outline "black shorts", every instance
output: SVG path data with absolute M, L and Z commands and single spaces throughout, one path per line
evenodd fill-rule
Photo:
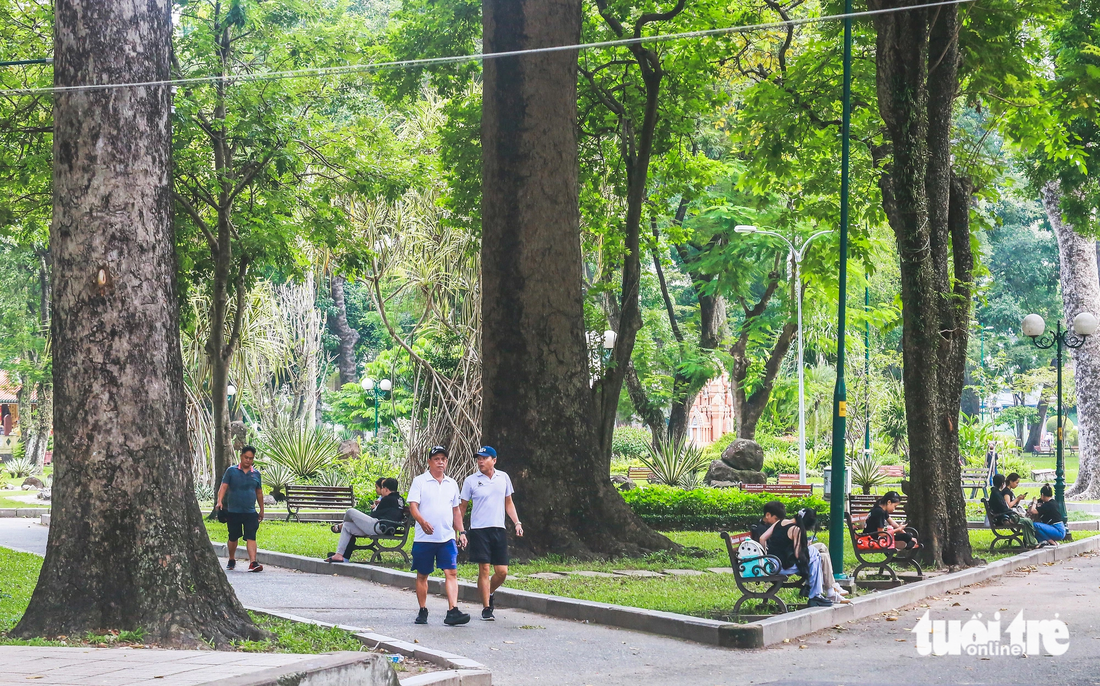
M 506 528 L 492 527 L 494 528 L 470 529 L 468 533 L 468 558 L 470 562 L 482 564 L 486 563 L 494 565 L 509 565 L 509 560 Z
M 254 512 L 250 513 L 240 513 L 226 512 L 229 540 L 236 541 L 242 537 L 247 541 L 255 541 L 259 525 L 259 518 L 258 513 Z

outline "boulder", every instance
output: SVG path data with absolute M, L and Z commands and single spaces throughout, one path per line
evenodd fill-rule
M 704 480 L 705 484 L 712 485 L 722 482 L 766 484 L 766 477 L 762 472 L 755 470 L 749 470 L 735 469 L 722 460 L 716 460 L 711 462 Z
M 357 458 L 361 452 L 359 443 L 357 439 L 345 440 L 340 442 L 339 455 L 340 459 L 348 459 Z
M 44 483 L 39 479 L 35 477 L 31 476 L 26 478 L 22 484 L 22 490 L 40 489 L 44 487 Z
M 749 439 L 740 438 L 733 441 L 722 453 L 721 460 L 734 470 L 744 470 L 757 472 L 761 470 L 764 462 L 764 453 L 762 447 L 757 443 Z
M 1 490 L 7 491 L 12 490 L 17 490 L 17 487 L 12 484 L 4 484 L 0 489 Z
M 264 496 L 264 502 L 265 506 L 270 505 L 276 505 L 277 502 L 274 496 L 269 494 Z
M 611 482 L 621 491 L 628 491 L 638 487 L 633 480 L 624 475 L 611 475 Z
M 45 489 L 38 492 L 37 499 L 45 501 L 51 501 L 51 490 Z

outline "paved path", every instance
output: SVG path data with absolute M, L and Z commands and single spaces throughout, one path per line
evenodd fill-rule
M 495 686 L 666 686 L 728 686 L 752 683 L 875 685 L 942 684 L 1100 684 L 1100 617 L 1095 610 L 1100 600 L 1100 556 L 1090 555 L 982 584 L 896 613 L 896 622 L 874 617 L 806 637 L 803 641 L 756 651 L 732 651 L 679 640 L 503 609 L 495 623 L 474 620 L 466 627 L 443 627 L 444 601 L 434 597 L 429 600 L 430 622 L 426 627 L 411 624 L 416 605 L 412 592 L 345 577 L 315 575 L 273 568 L 256 575 L 238 570 L 228 575 L 243 603 L 316 619 L 367 628 L 386 635 L 465 655 L 493 669 Z M 1070 626 L 1070 650 L 1061 657 L 918 657 L 910 630 L 927 609 L 934 619 L 968 619 L 978 611 L 989 617 L 998 610 L 1009 620 L 1022 608 L 1029 619 L 1053 619 L 1055 612 Z M 0 544 L 44 551 L 46 529 L 0 521 Z

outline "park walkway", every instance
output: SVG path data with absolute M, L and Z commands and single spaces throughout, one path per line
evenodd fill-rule
M 241 601 L 250 606 L 267 608 L 318 620 L 368 628 L 385 635 L 464 655 L 491 668 L 496 686 L 667 686 L 729 686 L 752 683 L 878 685 L 941 684 L 1100 683 L 1095 667 L 1100 661 L 1100 616 L 1095 609 L 1100 601 L 1100 555 L 1086 555 L 1029 572 L 1020 572 L 908 608 L 807 636 L 803 640 L 758 651 L 734 651 L 695 643 L 501 608 L 496 623 L 474 619 L 466 627 L 443 627 L 444 601 L 434 597 L 429 600 L 430 622 L 426 627 L 412 625 L 416 604 L 413 592 L 346 577 L 310 574 L 268 567 L 261 575 L 237 571 L 228 575 Z M 1057 612 L 1070 628 L 1070 650 L 1061 657 L 918 657 L 910 631 L 927 609 L 934 618 L 967 620 L 977 612 L 1013 617 L 1021 608 L 1030 619 L 1052 619 Z M 45 550 L 46 529 L 28 521 L 0 520 L 0 544 L 40 552 Z

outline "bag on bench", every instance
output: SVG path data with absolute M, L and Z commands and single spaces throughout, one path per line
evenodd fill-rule
M 749 539 L 740 543 L 737 552 L 738 565 L 742 578 L 753 578 L 773 576 L 778 575 L 781 569 L 779 558 L 767 555 L 762 546 L 756 541 Z

